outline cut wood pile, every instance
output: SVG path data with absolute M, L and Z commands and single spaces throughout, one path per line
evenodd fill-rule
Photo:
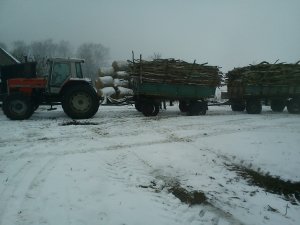
M 255 65 L 251 65 L 244 67 L 234 69 L 230 71 L 226 74 L 226 83 L 230 86 L 253 85 L 300 85 L 300 61 L 294 64 L 279 63 L 271 64 L 267 62 L 263 62 Z
M 217 66 L 210 66 L 206 64 L 189 63 L 184 61 L 172 59 L 157 59 L 150 61 L 140 60 L 136 60 L 130 61 L 129 67 L 129 71 L 131 77 L 135 78 L 139 78 L 140 82 L 159 83 L 182 84 L 190 84 L 211 86 L 215 87 L 220 85 L 221 81 L 221 73 Z
M 128 69 L 128 63 L 124 61 L 114 61 L 111 67 L 105 67 L 100 69 L 99 74 L 95 81 L 95 85 L 100 96 L 104 97 L 104 103 L 109 103 L 112 99 L 115 100 L 119 100 L 127 96 L 131 96 L 133 95 L 133 91 L 129 88 L 129 75 L 127 71 Z

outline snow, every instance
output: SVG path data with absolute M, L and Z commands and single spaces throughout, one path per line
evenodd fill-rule
M 45 107 L 40 107 L 28 121 L 10 121 L 0 111 L 0 225 L 69 224 L 80 225 L 109 224 L 162 224 L 166 225 L 187 224 L 273 224 L 298 224 L 300 220 L 300 206 L 292 204 L 282 196 L 268 192 L 262 188 L 248 182 L 235 171 L 225 165 L 236 165 L 245 167 L 286 180 L 300 182 L 300 141 L 299 136 L 300 130 L 299 115 L 292 115 L 285 111 L 281 113 L 274 113 L 267 107 L 263 107 L 263 113 L 259 115 L 249 115 L 245 113 L 233 112 L 226 106 L 211 107 L 205 116 L 188 117 L 180 113 L 176 104 L 153 118 L 146 118 L 132 106 L 101 106 L 95 117 L 81 122 L 91 122 L 91 125 L 65 125 L 72 120 L 65 115 L 60 107 L 54 111 L 47 111 Z M 178 184 L 190 191 L 202 191 L 208 199 L 206 203 L 190 206 L 182 202 L 168 191 L 168 186 Z

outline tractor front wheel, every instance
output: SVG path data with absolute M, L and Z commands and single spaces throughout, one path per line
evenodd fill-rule
M 25 95 L 21 93 L 13 93 L 9 95 L 4 99 L 2 108 L 4 113 L 9 119 L 14 120 L 23 120 L 27 119 L 31 117 L 34 111 L 34 107 L 33 105 L 30 97 Z
M 81 86 L 77 85 L 75 86 L 69 87 L 65 92 L 62 99 L 62 107 L 64 111 L 67 115 L 73 119 L 87 119 L 92 117 L 97 113 L 99 106 L 99 100 L 97 95 L 93 88 L 87 85 Z

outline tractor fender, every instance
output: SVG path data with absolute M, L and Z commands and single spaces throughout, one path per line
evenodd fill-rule
M 69 87 L 78 86 L 90 86 L 95 92 L 96 94 L 97 92 L 95 88 L 96 87 L 93 87 L 91 80 L 87 80 L 79 79 L 81 80 L 73 79 L 75 80 L 70 80 L 65 83 L 61 89 L 60 93 L 58 94 L 61 96 L 63 96 L 65 93 L 69 88 Z

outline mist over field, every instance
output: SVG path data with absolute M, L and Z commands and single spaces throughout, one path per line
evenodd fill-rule
M 192 0 L 186 1 L 173 0 L 159 1 L 134 0 L 120 1 L 96 0 L 84 1 L 76 0 L 50 1 L 28 0 L 24 1 L 16 0 L 0 0 L 0 41 L 9 46 L 13 41 L 22 40 L 29 44 L 34 41 L 52 39 L 56 42 L 63 40 L 70 42 L 75 50 L 81 43 L 99 43 L 109 49 L 109 61 L 130 59 L 132 50 L 146 58 L 151 56 L 155 53 L 160 53 L 163 58 L 178 58 L 191 62 L 195 60 L 200 63 L 205 62 L 215 65 L 222 66 L 224 71 L 231 69 L 236 66 L 242 66 L 252 63 L 257 63 L 264 60 L 274 62 L 278 59 L 284 62 L 297 62 L 300 58 L 300 47 L 299 43 L 300 35 L 300 2 L 296 0 L 280 1 L 265 0 L 243 1 L 234 0 L 222 1 L 218 0 L 208 1 L 196 1 Z

